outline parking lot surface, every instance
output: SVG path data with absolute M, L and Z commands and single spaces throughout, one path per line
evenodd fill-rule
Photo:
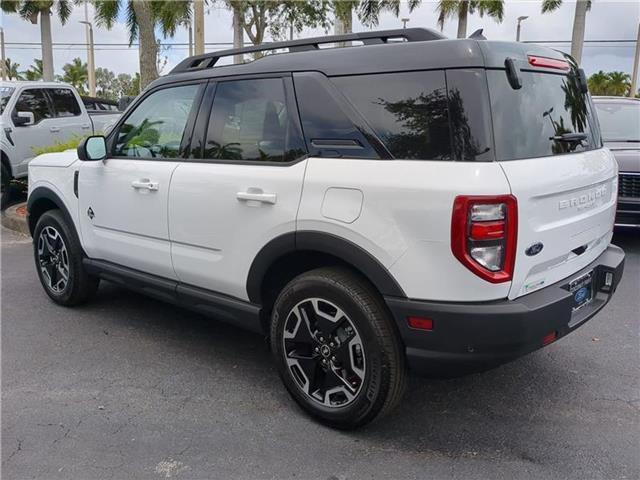
M 263 338 L 103 282 L 95 301 L 72 310 L 53 305 L 40 286 L 33 265 L 30 239 L 2 229 L 2 321 L 1 344 L 2 376 L 2 479 L 267 478 L 281 479 L 454 478 L 640 479 L 640 344 L 640 236 L 631 232 L 616 235 L 615 242 L 627 252 L 626 274 L 612 302 L 596 317 L 569 336 L 540 351 L 491 371 L 445 381 L 412 377 L 403 403 L 393 414 L 357 432 L 337 432 L 310 421 L 290 399 L 280 383 Z

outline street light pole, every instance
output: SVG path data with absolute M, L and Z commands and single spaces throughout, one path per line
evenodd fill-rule
M 522 21 L 527 19 L 529 17 L 527 16 L 521 16 L 517 18 L 517 26 L 516 41 L 518 42 L 520 41 L 521 27 L 521 23 Z
M 410 18 L 402 18 L 401 21 L 403 24 L 403 29 L 406 29 L 407 24 L 410 20 Z
M 0 67 L 1 75 L 3 81 L 6 80 L 7 75 L 6 74 L 6 63 L 5 50 L 4 33 L 4 29 L 0 27 L 0 41 L 1 59 L 1 63 Z
M 638 74 L 640 59 L 640 23 L 638 27 L 638 32 L 635 51 L 634 65 L 633 69 L 633 73 L 631 81 L 631 86 L 629 94 L 629 98 L 630 97 L 634 98 L 637 90 L 637 82 Z
M 96 94 L 96 87 L 95 64 L 94 51 L 93 30 L 92 23 L 88 21 L 88 12 L 87 1 L 84 5 L 85 9 L 85 20 L 78 23 L 85 24 L 87 43 L 87 65 L 88 73 L 89 95 L 95 98 Z

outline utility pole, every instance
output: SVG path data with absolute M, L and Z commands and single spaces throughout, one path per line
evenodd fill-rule
M 517 18 L 517 25 L 516 42 L 519 42 L 520 40 L 521 28 L 521 23 L 522 21 L 527 19 L 529 17 L 527 16 L 521 16 Z
M 92 25 L 88 18 L 88 2 L 85 0 L 84 5 L 85 20 L 79 22 L 85 24 L 86 37 L 87 41 L 87 65 L 88 73 L 89 95 L 95 98 L 96 94 L 96 87 L 95 64 L 94 52 L 93 31 Z
M 7 75 L 6 74 L 6 63 L 5 50 L 4 33 L 4 29 L 0 27 L 0 41 L 1 59 L 1 63 L 0 67 L 2 80 L 6 80 Z
M 195 47 L 195 55 L 199 55 L 204 54 L 204 0 L 194 0 L 194 13 L 195 39 L 194 43 Z
M 631 86 L 629 94 L 629 98 L 630 97 L 634 98 L 637 91 L 637 85 L 638 73 L 640 61 L 640 23 L 638 27 L 638 32 L 635 51 L 634 65 L 633 70 L 633 74 L 631 80 Z
M 188 28 L 189 48 L 189 56 L 193 56 L 193 32 L 192 21 L 188 21 Z
M 95 97 L 96 93 L 96 87 L 95 66 L 94 53 L 93 30 L 91 22 L 85 21 L 78 21 L 86 25 L 88 29 L 88 44 L 87 42 L 88 50 L 88 59 L 87 63 L 88 75 L 89 91 L 89 95 Z

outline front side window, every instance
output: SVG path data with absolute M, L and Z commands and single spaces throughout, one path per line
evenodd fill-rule
M 114 148 L 114 156 L 119 156 L 145 158 L 178 158 L 181 154 L 181 145 L 186 125 L 200 85 L 187 85 L 162 89 L 151 94 L 138 105 L 119 128 Z
M 208 126 L 204 154 L 204 159 L 253 161 L 264 162 L 285 162 L 293 160 L 304 152 L 299 148 L 300 140 L 288 110 L 283 80 L 279 78 L 240 80 L 221 82 L 217 86 Z
M 44 119 L 52 118 L 53 114 L 50 108 L 46 97 L 42 89 L 29 89 L 22 92 L 16 103 L 14 111 L 14 116 L 17 116 L 17 112 L 32 112 L 34 115 L 34 122 L 37 123 Z
M 80 106 L 75 96 L 71 90 L 66 88 L 55 88 L 53 89 L 48 89 L 48 93 L 51 99 L 55 113 L 57 117 L 70 117 L 77 116 L 81 114 Z
M 444 71 L 431 71 L 429 72 L 417 72 L 334 77 L 332 80 L 368 122 L 393 156 L 398 159 L 447 160 L 452 158 L 448 112 L 448 101 Z

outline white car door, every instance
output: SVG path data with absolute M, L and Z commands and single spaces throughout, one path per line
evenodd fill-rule
M 75 91 L 68 87 L 59 87 L 55 88 L 46 88 L 45 91 L 50 98 L 56 120 L 55 128 L 60 142 L 66 142 L 76 137 L 82 137 L 92 134 L 92 129 L 91 120 L 86 112 L 80 105 L 81 100 Z
M 174 172 L 171 184 L 169 208 L 169 228 L 173 263 L 178 279 L 183 283 L 247 300 L 246 282 L 250 266 L 260 249 L 272 239 L 282 234 L 295 231 L 296 214 L 299 206 L 306 163 L 306 150 L 301 136 L 290 77 L 274 77 L 225 81 L 209 85 L 196 126 L 191 161 L 182 162 Z
M 26 175 L 29 161 L 35 156 L 37 149 L 54 143 L 58 136 L 55 131 L 57 123 L 48 98 L 42 88 L 25 88 L 19 94 L 11 113 L 13 125 L 11 136 L 15 149 L 15 153 L 12 162 L 14 166 L 14 177 L 20 177 Z M 32 113 L 34 117 L 34 123 L 30 125 L 22 125 L 17 122 L 18 112 L 25 112 Z
M 183 157 L 193 126 L 193 122 L 204 83 L 196 83 L 157 89 L 147 94 L 130 113 L 109 139 L 109 154 L 106 160 L 82 162 L 79 173 L 79 214 L 84 247 L 89 257 L 108 261 L 123 266 L 171 279 L 176 279 L 171 262 L 167 219 L 170 179 Z

